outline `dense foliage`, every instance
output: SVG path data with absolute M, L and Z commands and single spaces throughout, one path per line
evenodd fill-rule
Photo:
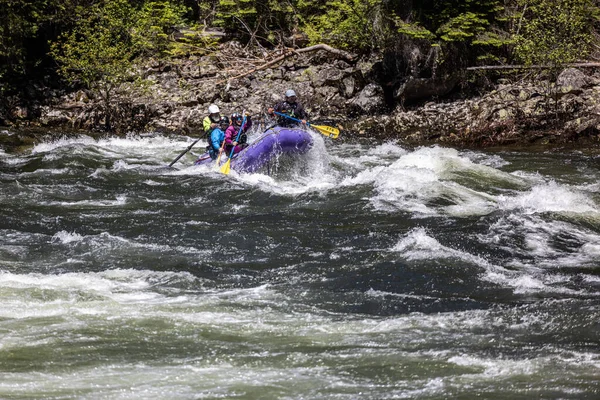
M 586 57 L 590 49 L 592 38 L 593 25 L 599 19 L 599 9 L 588 0 L 555 0 L 551 3 L 544 0 L 519 0 L 519 4 L 522 8 L 520 15 L 520 29 L 515 35 L 517 57 L 529 64 L 535 64 L 558 65 L 579 60 Z
M 139 60 L 150 57 L 168 60 L 212 51 L 216 39 L 207 33 L 216 29 L 247 44 L 252 48 L 302 45 L 324 43 L 358 53 L 382 52 L 411 40 L 441 49 L 459 46 L 470 64 L 496 63 L 559 64 L 585 58 L 592 47 L 599 13 L 596 0 L 425 0 L 417 2 L 408 0 L 0 0 L 0 7 L 4 13 L 0 35 L 0 94 L 4 103 L 20 93 L 24 84 L 57 74 L 71 82 L 102 90 L 107 98 L 112 89 L 133 78 L 133 68 Z

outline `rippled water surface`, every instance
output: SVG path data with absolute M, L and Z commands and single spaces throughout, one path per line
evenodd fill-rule
M 187 137 L 174 138 L 150 135 L 96 140 L 85 136 L 40 144 L 23 154 L 0 153 L 0 398 L 97 399 L 413 399 L 530 398 L 600 399 L 600 177 L 598 156 L 580 152 L 480 152 L 431 147 L 409 149 L 395 143 L 365 144 L 329 140 L 315 133 L 315 145 L 307 155 L 279 159 L 268 173 L 223 175 L 212 168 L 193 166 L 194 155 L 188 154 L 172 169 L 164 168 L 194 140 Z

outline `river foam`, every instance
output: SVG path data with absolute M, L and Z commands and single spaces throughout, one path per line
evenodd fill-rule
M 445 149 L 437 146 L 408 149 L 395 142 L 374 143 L 347 138 L 335 141 L 316 134 L 313 149 L 302 157 L 280 158 L 269 172 L 224 175 L 213 169 L 193 166 L 202 142 L 171 169 L 164 168 L 196 139 L 187 136 L 133 135 L 122 138 L 92 139 L 84 136 L 39 144 L 30 152 L 0 155 L 0 398 L 6 398 L 357 398 L 475 398 L 483 393 L 491 397 L 594 398 L 600 357 L 598 350 L 600 226 L 598 219 L 598 176 L 593 159 L 568 152 L 540 154 Z

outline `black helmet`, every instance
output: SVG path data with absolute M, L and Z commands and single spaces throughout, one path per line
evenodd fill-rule
M 241 114 L 237 113 L 233 113 L 231 116 L 232 125 L 233 124 L 241 125 L 243 118 Z
M 222 115 L 219 119 L 219 125 L 227 125 L 228 127 L 229 123 L 229 119 L 227 117 L 223 116 Z

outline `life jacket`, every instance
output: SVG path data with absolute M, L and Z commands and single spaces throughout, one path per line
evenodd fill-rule
M 302 119 L 306 118 L 306 114 L 301 106 L 297 102 L 293 103 L 288 103 L 287 101 L 283 101 L 276 106 L 276 111 L 289 116 L 290 117 L 298 119 Z M 296 124 L 296 122 L 279 115 L 277 124 L 280 126 L 288 127 Z M 301 110 L 300 115 L 296 112 L 298 108 Z
M 280 104 L 282 108 L 281 113 L 285 114 L 291 117 L 296 117 L 295 112 L 296 109 L 298 105 L 298 103 L 291 104 L 286 101 Z
M 210 139 L 212 131 L 215 129 L 216 129 L 216 127 L 212 128 L 212 127 L 205 131 L 205 135 L 207 142 L 208 145 L 210 146 L 211 139 Z M 220 117 L 215 118 L 217 119 L 213 119 L 209 114 L 207 117 L 206 115 L 204 122 L 208 119 L 210 122 L 211 123 L 219 123 L 219 119 Z
M 239 134 L 239 138 L 237 141 L 238 144 L 245 144 L 247 141 L 247 135 L 243 130 L 240 135 L 239 133 L 241 128 L 242 127 L 234 126 L 236 125 L 233 126 L 234 132 L 231 139 L 233 141 L 235 141 Z
M 209 135 L 208 136 L 208 144 L 206 148 L 209 153 L 211 157 L 216 158 L 216 153 L 217 155 L 220 149 L 220 145 L 218 148 L 213 147 L 212 138 L 212 133 L 217 129 L 219 129 L 222 133 L 223 135 L 222 138 L 223 141 L 225 137 L 225 133 L 220 127 L 216 127 L 211 130 L 211 134 Z

